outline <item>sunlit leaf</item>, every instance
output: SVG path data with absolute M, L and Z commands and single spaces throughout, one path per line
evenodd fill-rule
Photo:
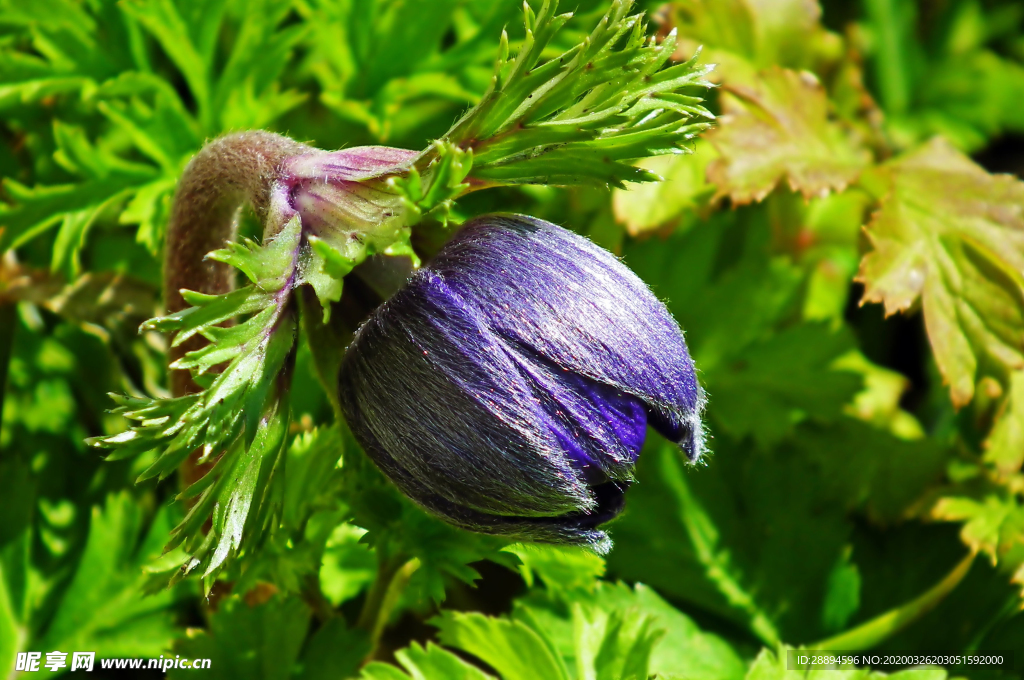
M 773 67 L 760 73 L 755 83 L 739 85 L 725 85 L 721 101 L 723 113 L 718 126 L 706 136 L 721 155 L 707 167 L 708 180 L 717 186 L 717 196 L 727 196 L 735 203 L 742 204 L 761 200 L 784 179 L 793 191 L 798 191 L 808 198 L 827 195 L 831 191 L 840 191 L 856 180 L 869 161 L 869 155 L 842 126 L 830 119 L 828 102 L 823 88 L 813 74 Z
M 1011 375 L 1009 391 L 986 443 L 985 459 L 993 463 L 1001 472 L 1009 474 L 1019 471 L 1024 460 L 1024 371 L 1016 371 Z
M 881 171 L 882 206 L 866 229 L 874 249 L 862 261 L 859 278 L 865 285 L 863 301 L 883 303 L 887 314 L 909 310 L 920 299 L 931 345 L 955 405 L 962 406 L 972 399 L 978 379 L 988 375 L 1007 382 L 1010 371 L 1024 367 L 1024 182 L 1012 177 L 991 175 L 939 139 L 886 165 Z
M 693 154 L 654 157 L 637 163 L 640 167 L 662 178 L 662 181 L 630 185 L 626 188 L 613 190 L 613 207 L 617 221 L 625 225 L 628 234 L 636 236 L 655 230 L 680 224 L 685 215 L 697 213 L 701 208 L 705 208 L 714 191 L 714 187 L 708 184 L 705 178 L 705 169 L 708 163 L 716 155 L 712 146 L 698 141 Z

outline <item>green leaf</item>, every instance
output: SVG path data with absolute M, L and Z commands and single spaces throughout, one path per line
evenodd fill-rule
M 308 337 L 312 337 L 318 333 L 311 324 L 317 327 L 324 327 L 329 325 L 331 314 L 331 304 L 340 301 L 343 288 L 343 279 L 356 264 L 354 259 L 346 257 L 326 241 L 314 235 L 307 237 L 310 249 L 303 279 L 311 286 L 322 308 L 322 323 L 311 320 L 304 324 Z
M 389 180 L 389 184 L 397 190 L 414 221 L 418 220 L 423 215 L 433 211 L 437 212 L 443 224 L 447 223 L 447 215 L 454 199 L 467 191 L 470 185 L 464 181 L 471 170 L 473 163 L 472 149 L 464 150 L 447 141 L 437 142 L 428 152 L 435 157 L 426 171 L 429 182 L 425 188 L 418 171 L 415 167 L 411 168 L 407 177 L 394 177 Z
M 610 612 L 599 608 L 584 607 L 578 603 L 573 607 L 577 677 L 583 680 L 616 680 L 620 678 L 648 678 L 651 650 L 662 637 L 663 631 L 653 629 L 651 619 L 639 611 L 631 610 Z
M 733 203 L 742 204 L 763 200 L 784 178 L 791 190 L 800 192 L 808 199 L 844 189 L 857 178 L 870 161 L 870 156 L 850 133 L 829 119 L 827 98 L 822 86 L 813 74 L 774 67 L 760 74 L 756 82 L 749 85 L 726 85 L 721 100 L 723 114 L 720 126 L 706 136 L 720 154 L 707 168 L 707 179 L 717 187 L 717 197 L 729 197 Z
M 654 590 L 642 584 L 637 584 L 627 604 L 633 604 L 651 619 L 653 625 L 664 632 L 664 636 L 654 647 L 650 662 L 650 672 L 665 676 L 685 670 L 686 676 L 695 680 L 728 680 L 742 677 L 745 664 L 740 655 L 719 636 L 702 631 L 694 621 L 660 597 Z M 623 588 L 619 585 L 617 592 L 623 592 Z
M 274 293 L 284 290 L 295 269 L 302 229 L 300 217 L 295 216 L 283 228 L 280 232 L 261 245 L 247 238 L 243 243 L 229 242 L 226 248 L 209 253 L 205 258 L 231 265 L 243 272 L 249 280 L 265 293 Z
M 723 430 L 738 438 L 751 435 L 762 447 L 774 444 L 792 431 L 793 426 L 806 418 L 828 421 L 842 416 L 843 408 L 860 389 L 862 380 L 854 373 L 832 370 L 834 361 L 853 347 L 853 340 L 849 333 L 833 332 L 823 325 L 804 324 L 781 332 L 762 342 L 749 347 L 727 365 L 715 367 L 707 377 L 712 396 L 712 416 L 721 423 Z
M 555 680 L 568 680 L 569 675 L 562 661 L 553 654 L 549 645 L 532 629 L 518 621 L 484 616 L 478 613 L 444 612 L 429 622 L 440 629 L 439 638 L 442 644 L 468 653 L 480 659 L 499 672 L 503 680 L 532 680 L 539 677 Z
M 209 65 L 197 48 L 192 39 L 186 23 L 171 0 L 133 0 L 124 5 L 126 11 L 143 25 L 157 40 L 168 56 L 182 73 L 198 106 L 201 118 L 207 119 L 210 114 Z M 214 35 L 225 3 L 221 1 L 213 4 L 209 12 L 205 14 Z
M 587 39 L 554 59 L 542 60 L 543 52 L 571 15 L 556 15 L 556 2 L 545 0 L 536 13 L 525 4 L 527 35 L 515 58 L 509 60 L 507 37 L 504 33 L 491 85 L 478 105 L 464 115 L 443 138 L 444 142 L 473 152 L 473 170 L 468 177 L 487 184 L 541 183 L 567 185 L 592 184 L 621 186 L 624 180 L 646 181 L 654 176 L 623 161 L 664 154 L 684 152 L 686 143 L 709 126 L 710 113 L 702 107 L 698 91 L 710 85 L 703 79 L 709 68 L 696 66 L 696 59 L 666 67 L 674 49 L 674 35 L 659 43 L 647 37 L 640 15 L 629 16 L 631 0 L 616 0 Z M 416 165 L 431 161 L 439 152 L 428 150 Z
M 509 545 L 509 539 L 460 530 L 428 514 L 401 494 L 364 455 L 357 453 L 359 447 L 353 442 L 350 447 L 354 455 L 347 456 L 342 471 L 344 479 L 343 491 L 353 524 L 368 531 L 361 540 L 375 551 L 378 558 L 400 565 L 414 559 L 420 563 L 408 583 L 407 598 L 429 600 L 439 603 L 444 601 L 446 585 L 452 578 L 470 585 L 481 576 L 470 564 L 486 559 L 513 569 L 519 565 L 515 555 L 503 550 Z
M 707 207 L 715 189 L 705 181 L 705 169 L 709 161 L 716 156 L 714 148 L 704 141 L 697 141 L 694 153 L 669 156 L 660 156 L 640 161 L 637 165 L 663 180 L 613 190 L 613 207 L 617 222 L 624 224 L 628 233 L 635 236 L 684 223 L 686 216 L 691 216 Z
M 125 433 L 89 440 L 94 447 L 114 450 L 110 458 L 123 458 L 156 449 L 161 453 L 139 478 L 166 477 L 196 449 L 203 450 L 199 463 L 213 461 L 213 469 L 183 493 L 185 497 L 198 497 L 187 516 L 172 533 L 168 549 L 183 545 L 192 557 L 175 579 L 199 570 L 209 577 L 241 552 L 245 541 L 257 541 L 268 528 L 268 517 L 281 499 L 265 493 L 286 447 L 288 423 L 287 383 L 278 376 L 293 361 L 296 329 L 291 291 L 294 282 L 302 233 L 297 217 L 273 240 L 262 247 L 235 245 L 214 254 L 217 259 L 242 269 L 254 284 L 217 297 L 184 291 L 185 301 L 197 305 L 170 316 L 148 322 L 143 328 L 177 331 L 175 346 L 198 332 L 211 343 L 186 354 L 172 365 L 172 369 L 191 369 L 197 379 L 226 361 L 229 365 L 209 381 L 203 393 L 168 399 L 120 399 L 116 412 L 136 424 Z M 226 328 L 217 325 L 239 314 L 257 312 L 246 321 Z M 208 517 L 213 523 L 207 532 L 203 526 Z
M 409 675 L 402 673 L 393 667 L 378 663 L 371 663 L 362 670 L 361 680 L 408 680 L 411 676 L 412 680 L 428 680 L 434 678 L 443 678 L 447 680 L 495 680 L 492 676 L 471 665 L 454 654 L 431 643 L 427 643 L 426 648 L 414 642 L 410 646 L 395 653 L 396 658 Z
M 781 639 L 812 639 L 823 637 L 822 613 L 830 575 L 849 543 L 854 526 L 849 513 L 860 513 L 879 523 L 893 524 L 923 504 L 943 479 L 949 454 L 933 441 L 904 441 L 862 422 L 846 418 L 827 425 L 805 423 L 797 428 L 792 440 L 768 450 L 756 449 L 713 430 L 716 451 L 705 468 L 688 468 L 672 445 L 663 443 L 646 446 L 639 459 L 636 484 L 627 494 L 627 512 L 611 527 L 617 548 L 608 556 L 609 572 L 615 576 L 648 583 L 666 594 L 709 610 L 743 626 L 770 645 Z
M 326 495 L 330 496 L 338 490 L 334 488 L 340 481 L 340 466 L 343 453 L 343 442 L 337 427 L 315 429 L 296 436 L 288 448 L 285 458 L 285 465 L 288 472 L 285 480 L 281 519 L 284 526 L 292 531 L 298 532 L 303 528 L 315 508 L 314 502 L 321 501 L 321 496 Z
M 35 505 L 35 490 L 28 466 L 15 460 L 6 460 L 0 464 L 0 485 L 5 501 L 0 507 L 0 669 L 13 669 L 17 652 L 24 650 L 29 636 L 30 554 L 32 539 L 32 517 Z
M 300 660 L 301 670 L 291 676 L 297 680 L 331 680 L 354 677 L 366 655 L 370 652 L 369 643 L 365 632 L 347 627 L 342 617 L 336 616 L 330 619 L 315 632 L 306 643 Z
M 820 4 L 795 0 L 683 0 L 672 5 L 672 23 L 679 30 L 681 48 L 688 52 L 699 46 L 705 46 L 708 62 L 717 64 L 713 79 L 730 84 L 749 84 L 756 76 L 756 71 L 775 65 L 796 69 L 810 68 L 822 57 L 835 53 L 836 36 L 828 34 L 820 24 L 821 10 Z
M 922 148 L 883 165 L 876 194 L 883 196 L 881 206 L 866 230 L 874 249 L 864 257 L 858 277 L 865 285 L 863 301 L 883 303 L 887 314 L 909 310 L 920 298 L 927 330 L 936 361 L 956 407 L 971 401 L 977 381 L 988 374 L 1008 387 L 1009 373 L 1024 366 L 1024 234 L 1024 182 L 1010 176 L 992 176 L 938 138 Z
M 632 569 L 628 572 L 676 594 L 692 594 L 692 585 L 703 591 L 707 585 L 696 586 L 701 581 L 711 584 L 714 595 L 702 592 L 697 601 L 714 602 L 720 611 L 723 600 L 727 614 L 749 626 L 750 630 L 767 643 L 774 644 L 779 640 L 779 634 L 771 618 L 756 600 L 752 591 L 742 583 L 745 575 L 728 550 L 722 546 L 723 538 L 712 517 L 690 489 L 677 454 L 664 446 L 659 452 L 646 452 L 646 470 L 654 464 L 672 505 L 654 511 L 660 514 L 669 511 L 679 518 L 687 542 L 671 561 L 676 565 L 673 584 L 656 571 L 656 566 L 651 560 L 641 569 Z M 614 535 L 619 547 L 612 555 L 612 564 L 630 559 L 630 527 L 621 522 Z M 634 527 L 643 522 L 642 508 L 635 508 L 630 516 Z M 650 507 L 659 499 L 649 491 L 644 504 Z M 625 542 L 622 535 L 624 528 L 628 531 Z M 644 476 L 638 475 L 639 481 L 644 484 Z M 665 532 L 667 528 L 661 527 L 659 532 Z M 678 560 L 681 552 L 684 559 Z
M 210 668 L 220 680 L 287 680 L 292 677 L 309 627 L 311 614 L 309 608 L 299 599 L 275 595 L 265 602 L 251 606 L 239 598 L 231 598 L 222 602 L 209 621 L 209 630 L 189 629 L 187 636 L 176 640 L 175 653 L 188 658 L 207 658 L 211 660 Z M 167 676 L 175 680 L 196 674 L 192 669 L 171 669 Z
M 853 351 L 838 358 L 831 364 L 831 368 L 860 374 L 864 381 L 864 388 L 843 408 L 846 414 L 885 430 L 902 439 L 915 440 L 924 438 L 925 434 L 921 424 L 914 416 L 899 405 L 911 382 L 903 375 L 895 371 L 874 364 L 858 351 Z
M 33 641 L 32 648 L 51 650 L 95 650 L 99 656 L 156 657 L 166 649 L 176 631 L 168 606 L 176 597 L 170 590 L 148 597 L 142 597 L 142 564 L 159 553 L 160 547 L 172 524 L 166 508 L 156 515 L 143 540 L 142 511 L 127 493 L 109 496 L 104 507 L 93 509 L 86 546 L 78 566 L 53 619 L 40 639 Z
M 123 224 L 138 224 L 137 239 L 151 252 L 158 252 L 160 246 L 163 242 L 165 223 L 170 211 L 171 194 L 177 182 L 169 178 L 159 180 L 143 186 L 137 190 L 120 215 L 119 222 Z
M 880 524 L 890 524 L 907 518 L 926 494 L 943 480 L 950 453 L 942 443 L 933 439 L 907 440 L 895 437 L 888 432 L 845 417 L 827 427 L 808 427 L 801 430 L 797 445 L 805 465 L 819 468 L 819 492 L 832 503 L 837 503 L 849 509 L 861 509 L 873 520 Z
M 96 197 L 104 197 L 112 201 L 119 200 L 131 188 L 145 183 L 151 179 L 155 173 L 110 174 L 105 178 L 87 181 L 79 184 L 27 187 L 9 179 L 4 180 L 4 189 L 14 201 L 14 205 L 0 205 L 0 252 L 19 245 L 57 224 L 69 214 L 87 211 L 94 212 L 103 202 Z M 64 238 L 69 242 L 65 249 L 80 248 L 80 222 Z
M 605 563 L 602 557 L 587 549 L 568 546 L 556 546 L 537 544 L 517 544 L 505 550 L 516 555 L 521 560 L 520 572 L 528 586 L 532 586 L 536 577 L 551 591 L 592 591 L 595 587 L 598 579 L 604 575 Z
M 822 614 L 823 627 L 830 632 L 837 632 L 845 628 L 852 616 L 856 613 L 860 606 L 861 576 L 856 564 L 851 561 L 851 550 L 848 546 L 829 574 L 825 599 Z
M 341 414 L 340 397 L 338 390 L 338 379 L 342 357 L 338 348 L 347 346 L 354 330 L 346 325 L 345 319 L 341 316 L 334 316 L 325 320 L 326 310 L 322 315 L 315 312 L 318 305 L 317 293 L 309 287 L 300 287 L 298 298 L 302 328 L 310 350 L 314 373 L 335 414 Z
M 324 595 L 334 606 L 338 606 L 356 596 L 373 582 L 377 569 L 377 558 L 368 545 L 359 540 L 366 534 L 365 530 L 348 523 L 341 523 L 332 532 L 327 542 L 319 572 L 320 587 Z
M 1024 504 L 1016 494 L 1008 493 L 1004 490 L 996 490 L 979 498 L 951 495 L 941 497 L 931 510 L 931 516 L 938 520 L 964 522 L 960 534 L 962 540 L 972 551 L 985 553 L 994 565 L 998 564 L 1006 571 L 1012 573 L 1012 581 L 1024 587 Z
M 582 663 L 586 669 L 581 675 L 618 668 L 622 678 L 628 676 L 621 666 L 627 662 L 630 649 L 636 649 L 648 665 L 638 677 L 647 677 L 646 673 L 672 678 L 685 668 L 686 677 L 695 680 L 740 680 L 746 671 L 746 663 L 721 637 L 702 631 L 691 618 L 665 601 L 652 589 L 639 583 L 634 587 L 602 581 L 594 583 L 592 589 L 558 592 L 534 591 L 517 601 L 513 615 L 545 636 L 571 668 Z M 587 621 L 599 622 L 603 629 L 595 640 L 582 644 L 575 625 L 587 626 Z M 618 647 L 621 653 L 596 664 L 593 644 L 611 649 Z M 645 651 L 648 641 L 654 646 Z M 578 606 L 584 610 L 577 616 Z

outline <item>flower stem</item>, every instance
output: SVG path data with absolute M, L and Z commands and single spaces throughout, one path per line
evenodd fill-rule
M 380 558 L 377 576 L 368 593 L 357 624 L 361 628 L 369 633 L 371 650 L 364 660 L 365 663 L 378 658 L 381 651 L 380 642 L 382 634 L 393 611 L 412 576 L 420 565 L 419 559 L 413 558 L 406 561 L 402 557 Z
M 973 551 L 960 562 L 937 584 L 914 600 L 882 614 L 852 629 L 808 646 L 808 649 L 830 650 L 839 651 L 871 649 L 902 630 L 938 605 L 965 577 L 973 563 L 975 556 Z
M 226 293 L 234 288 L 234 269 L 226 264 L 206 259 L 206 254 L 235 239 L 239 209 L 245 204 L 250 204 L 262 221 L 268 209 L 273 186 L 279 175 L 278 167 L 287 158 L 309 148 L 284 136 L 262 131 L 251 131 L 223 136 L 213 141 L 200 150 L 185 169 L 176 191 L 168 226 L 165 256 L 164 300 L 167 313 L 174 313 L 188 307 L 179 292 L 182 288 L 208 294 Z M 182 488 L 187 488 L 206 474 L 211 466 L 195 464 L 200 454 L 195 452 L 181 464 L 179 475 Z M 171 392 L 176 397 L 200 391 L 187 370 L 174 370 L 169 377 Z M 170 363 L 203 346 L 206 341 L 199 334 L 169 351 L 168 359 Z
M 225 264 L 205 259 L 207 253 L 222 247 L 225 241 L 234 239 L 237 228 L 237 213 L 244 204 L 250 203 L 262 222 L 269 206 L 272 188 L 279 175 L 279 165 L 287 158 L 310 148 L 278 134 L 261 131 L 251 131 L 222 137 L 211 142 L 200 150 L 185 169 L 176 192 L 169 222 L 166 244 L 164 293 L 167 312 L 172 313 L 188 307 L 178 292 L 183 288 L 209 294 L 225 293 L 233 289 L 233 268 Z M 171 376 L 171 387 L 175 397 L 196 389 L 187 371 L 174 371 Z M 172 361 L 199 347 L 190 341 L 172 350 L 170 357 Z M 195 340 L 200 346 L 203 340 L 197 336 Z
M 309 605 L 318 621 L 322 624 L 334 617 L 335 612 L 331 604 L 324 595 L 320 587 L 318 576 L 315 573 L 306 577 L 303 581 L 301 592 L 303 600 Z

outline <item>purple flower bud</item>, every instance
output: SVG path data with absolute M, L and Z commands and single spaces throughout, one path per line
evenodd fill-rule
M 550 223 L 516 214 L 476 218 L 466 223 L 429 264 L 418 272 L 360 328 L 347 352 L 341 371 L 341 399 L 347 420 L 358 441 L 387 476 L 413 500 L 450 522 L 468 529 L 531 540 L 587 544 L 604 551 L 611 543 L 597 526 L 619 514 L 648 425 L 680 445 L 692 461 L 703 453 L 702 409 L 705 400 L 682 334 L 667 310 L 640 279 L 612 255 L 582 237 Z

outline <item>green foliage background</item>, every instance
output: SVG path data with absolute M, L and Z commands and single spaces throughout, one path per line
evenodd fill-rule
M 655 157 L 640 163 L 666 181 L 618 188 L 503 187 L 473 194 L 455 204 L 452 220 L 498 210 L 524 212 L 566 225 L 616 252 L 655 289 L 681 323 L 710 396 L 711 459 L 694 469 L 652 434 L 622 517 L 609 527 L 616 545 L 606 559 L 577 550 L 517 545 L 448 528 L 402 499 L 362 458 L 317 382 L 308 342 L 300 345 L 291 394 L 292 423 L 274 529 L 212 583 L 187 580 L 163 587 L 185 553 L 161 551 L 182 515 L 176 479 L 135 483 L 157 454 L 105 463 L 83 440 L 124 430 L 106 393 L 164 396 L 166 338 L 137 326 L 158 312 L 162 239 L 176 179 L 204 141 L 225 132 L 266 127 L 326 149 L 377 143 L 420 150 L 440 135 L 486 91 L 505 26 L 513 49 L 524 39 L 520 6 L 504 0 L 5 0 L 0 3 L 0 169 L 4 176 L 0 225 L 0 385 L 4 384 L 0 446 L 0 675 L 11 672 L 18 651 L 95 651 L 102 657 L 211 657 L 207 678 L 293 678 L 783 678 L 787 645 L 857 650 L 1016 651 L 1015 670 L 956 669 L 969 678 L 1024 676 L 1024 182 L 1003 172 L 1024 172 L 1024 6 L 1009 0 L 863 0 L 857 3 L 798 0 L 684 0 L 644 3 L 660 36 L 677 29 L 680 60 L 703 44 L 702 61 L 718 64 L 708 105 L 719 117 L 689 155 Z M 579 42 L 608 7 L 583 1 L 547 56 Z M 945 678 L 937 669 L 903 673 L 903 677 Z

